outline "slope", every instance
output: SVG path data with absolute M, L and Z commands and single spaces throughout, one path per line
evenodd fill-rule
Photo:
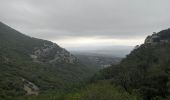
M 48 91 L 58 91 L 67 90 L 75 85 L 77 85 L 85 79 L 92 74 L 89 68 L 79 63 L 78 59 L 71 54 L 67 51 L 56 44 L 46 40 L 43 40 L 27 36 L 23 34 L 0 22 L 0 98 L 9 99 L 16 96 L 20 96 L 22 95 L 29 94 L 27 90 L 29 89 L 33 92 L 30 93 L 37 94 L 42 93 Z
M 150 36 L 146 37 L 145 43 L 140 46 L 138 46 L 124 59 L 123 59 L 121 63 L 117 65 L 114 65 L 101 71 L 94 77 L 94 81 L 96 79 L 111 79 L 113 83 L 121 86 L 130 94 L 134 94 L 132 93 L 138 94 L 139 97 L 143 98 L 143 100 L 149 100 L 153 99 L 160 100 L 157 98 L 168 98 L 170 91 L 170 51 L 170 28 L 166 30 L 160 31 L 159 33 L 155 33 Z

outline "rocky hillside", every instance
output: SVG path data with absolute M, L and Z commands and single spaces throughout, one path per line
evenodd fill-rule
M 52 63 L 71 63 L 73 64 L 77 62 L 78 61 L 76 57 L 75 57 L 67 51 L 64 49 L 60 48 L 57 44 L 53 43 L 49 44 L 44 43 L 41 47 L 34 47 L 34 51 L 33 49 L 32 54 L 30 54 L 30 56 L 33 60 L 33 61 L 37 62 Z
M 28 54 L 33 60 L 37 62 L 52 63 L 57 63 L 61 62 L 66 63 L 76 63 L 77 61 L 76 57 L 75 57 L 69 53 L 69 52 L 64 49 L 60 47 L 56 44 L 49 41 L 43 40 L 38 39 L 24 35 L 15 30 L 0 22 L 0 31 L 1 31 L 0 35 L 1 35 L 0 39 L 1 43 L 0 42 L 1 46 L 2 49 L 4 45 L 4 48 L 9 45 L 11 47 L 7 47 L 10 48 L 15 49 L 19 51 L 24 50 L 22 51 L 27 52 L 27 56 Z
M 139 46 L 136 46 L 132 52 L 118 64 L 117 65 L 113 65 L 110 67 L 105 68 L 100 71 L 93 77 L 92 76 L 91 83 L 88 85 L 83 87 L 79 90 L 68 94 L 63 96 L 65 97 L 60 100 L 170 100 L 170 48 L 170 44 L 169 40 L 170 30 L 168 29 L 152 35 L 148 37 L 145 41 L 145 43 Z M 52 95 L 49 97 L 48 95 L 46 98 L 42 97 L 38 97 L 41 99 L 34 99 L 37 100 L 47 100 L 51 97 L 53 97 L 57 95 Z M 29 99 L 32 100 L 32 98 Z
M 128 92 L 130 94 L 134 94 L 136 95 L 143 100 L 169 100 L 170 88 L 170 40 L 170 29 L 167 29 L 151 35 L 146 38 L 145 43 L 139 46 L 132 51 L 126 58 L 122 60 L 120 64 L 107 68 L 103 70 L 95 76 L 93 80 L 95 80 L 95 78 L 112 80 L 112 84 L 113 83 L 124 88 L 124 90 Z
M 166 29 L 168 30 L 164 30 L 158 33 L 154 32 L 152 35 L 147 37 L 145 41 L 145 44 L 151 44 L 164 43 L 170 43 L 170 29 Z
M 43 40 L 27 36 L 23 34 L 0 22 L 0 99 L 2 98 L 9 99 L 15 96 L 19 96 L 27 94 L 38 94 L 47 91 L 54 91 L 52 90 L 62 91 L 66 89 L 70 88 L 81 82 L 86 78 L 91 75 L 90 69 L 80 63 L 79 63 L 78 59 L 71 54 L 66 50 L 62 48 L 56 44 L 46 40 Z

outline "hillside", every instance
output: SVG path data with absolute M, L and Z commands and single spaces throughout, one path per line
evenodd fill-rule
M 76 57 L 75 57 L 66 50 L 62 48 L 56 44 L 46 40 L 43 40 L 27 36 L 23 34 L 0 22 L 0 99 L 9 99 L 9 100 L 14 97 L 25 95 L 37 95 L 43 93 L 47 91 L 52 91 L 57 90 L 58 92 L 60 91 L 67 90 L 79 84 L 89 77 L 92 73 L 89 68 L 80 63 Z
M 155 33 L 152 35 L 147 37 L 144 44 L 141 45 L 134 49 L 126 58 L 122 60 L 120 64 L 116 65 L 113 65 L 113 66 L 100 71 L 94 78 L 94 80 L 99 79 L 111 79 L 113 83 L 123 87 L 125 91 L 126 91 L 130 94 L 136 94 L 141 98 L 144 100 L 153 100 L 151 99 L 158 100 L 163 100 L 159 98 L 169 99 L 170 89 L 170 51 L 170 36 L 170 28 L 166 30 L 160 31 L 159 33 Z
M 170 28 L 151 35 L 146 38 L 144 44 L 138 46 L 128 55 L 121 62 L 116 64 L 111 64 L 113 66 L 102 69 L 94 75 L 91 79 L 89 83 L 84 82 L 97 70 L 94 70 L 96 62 L 96 55 L 91 61 L 87 56 L 81 55 L 77 58 L 71 54 L 66 50 L 62 48 L 56 44 L 46 40 L 43 40 L 27 36 L 17 31 L 2 23 L 0 23 L 0 90 L 0 100 L 67 100 L 170 100 L 170 33 Z M 110 64 L 110 60 L 111 59 L 107 58 L 106 62 Z M 106 58 L 102 58 L 102 61 L 105 61 Z M 93 65 L 87 67 L 84 65 Z M 96 63 L 99 64 L 106 64 L 104 63 Z M 80 58 L 81 62 L 77 59 Z
M 101 70 L 91 79 L 91 83 L 83 87 L 82 88 L 72 92 L 64 95 L 61 100 L 169 100 L 170 98 L 170 51 L 170 46 L 169 37 L 170 31 L 169 29 L 159 32 L 147 37 L 144 44 L 137 46 L 136 47 L 131 53 L 118 64 Z M 43 100 L 44 97 L 45 99 L 44 100 L 53 100 L 52 97 L 57 97 L 56 93 L 53 95 L 44 96 L 29 98 L 25 97 L 29 100 Z
M 136 47 L 132 52 L 118 64 L 101 70 L 91 79 L 91 84 L 88 85 L 78 91 L 77 92 L 66 95 L 66 100 L 170 100 L 170 46 L 170 29 L 168 29 L 159 32 L 147 37 L 144 44 L 137 46 Z

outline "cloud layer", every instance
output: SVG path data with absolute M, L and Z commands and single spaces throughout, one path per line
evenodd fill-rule
M 125 39 L 134 40 L 134 45 L 144 39 L 148 34 L 152 34 L 153 31 L 157 31 L 168 28 L 170 27 L 170 15 L 169 11 L 170 7 L 170 0 L 0 0 L 0 20 L 5 23 L 11 26 L 28 35 L 49 40 L 56 41 L 62 44 L 62 41 L 69 42 L 80 38 L 95 39 L 99 41 L 104 41 L 107 39 L 119 40 L 120 43 L 114 42 L 109 42 L 115 45 L 122 45 L 122 44 L 126 45 L 126 43 L 120 44 L 121 40 Z M 66 43 L 64 46 L 68 45 Z

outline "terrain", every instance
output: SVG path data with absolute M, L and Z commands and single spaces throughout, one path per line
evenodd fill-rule
M 113 85 L 114 84 L 123 87 L 125 91 L 129 93 L 131 95 L 135 95 L 139 98 L 137 100 L 140 98 L 142 100 L 169 100 L 170 89 L 169 85 L 170 81 L 170 51 L 170 29 L 166 29 L 157 33 L 155 33 L 147 37 L 144 44 L 141 45 L 136 47 L 127 57 L 122 60 L 120 64 L 116 65 L 113 65 L 113 66 L 100 71 L 94 78 L 94 80 L 102 79 L 105 80 L 111 80 Z
M 170 29 L 163 30 L 157 33 L 154 33 L 146 38 L 143 44 L 136 46 L 126 57 L 121 60 L 117 58 L 103 57 L 98 55 L 76 54 L 74 56 L 66 50 L 62 48 L 56 44 L 49 41 L 35 38 L 24 35 L 17 31 L 2 23 L 0 23 L 0 91 L 0 99 L 3 100 L 169 100 L 170 98 L 170 33 Z M 105 65 L 109 64 L 111 65 L 104 68 L 100 67 L 105 64 Z M 97 70 L 97 66 L 100 66 L 98 69 Z
M 97 54 L 91 53 L 87 52 L 89 53 L 85 52 L 87 53 L 83 52 L 72 52 L 72 54 L 74 54 L 80 61 L 81 62 L 85 65 L 87 66 L 91 66 L 96 68 L 94 69 L 102 69 L 108 67 L 109 67 L 113 64 L 118 64 L 121 60 L 123 58 L 117 57 L 115 57 L 110 55 L 110 56 L 102 54 Z
M 23 34 L 0 22 L 0 99 L 8 99 L 10 100 L 11 98 L 26 95 L 36 95 L 47 92 L 57 90 L 58 92 L 62 91 L 66 91 L 73 87 L 77 86 L 82 82 L 84 82 L 87 78 L 91 76 L 93 72 L 91 71 L 90 67 L 86 67 L 86 66 L 80 63 L 78 59 L 66 50 L 58 45 L 52 42 L 45 40 L 34 38 Z

